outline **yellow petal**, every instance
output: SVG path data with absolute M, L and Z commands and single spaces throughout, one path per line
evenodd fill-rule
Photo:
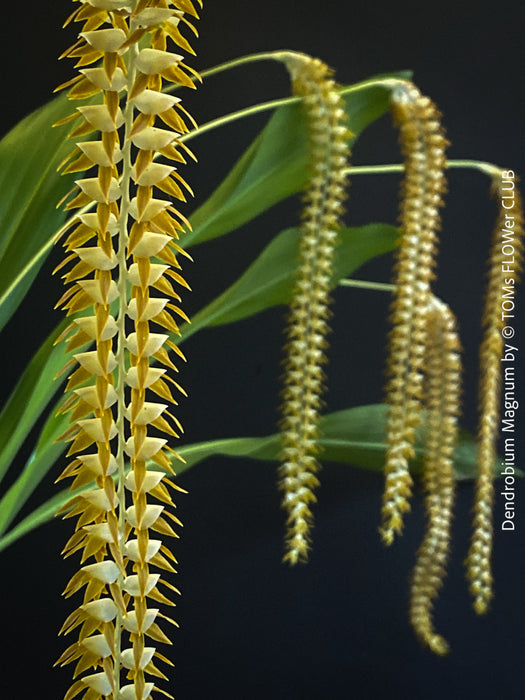
M 111 280 L 107 294 L 104 294 L 99 280 L 83 280 L 76 283 L 81 287 L 85 293 L 89 295 L 94 302 L 100 304 L 111 304 L 114 300 L 118 298 L 119 294 L 117 286 L 114 280 Z
M 166 200 L 156 199 L 151 199 L 146 206 L 141 218 L 140 221 L 149 221 L 162 212 L 168 207 L 170 206 L 170 202 Z M 138 205 L 136 197 L 131 200 L 130 207 L 130 215 L 136 220 L 138 220 Z
M 86 262 L 93 268 L 99 270 L 112 270 L 117 264 L 117 258 L 113 250 L 111 257 L 108 257 L 102 249 L 98 247 L 84 247 L 82 248 L 75 248 L 74 251 L 82 261 Z
M 146 89 L 133 100 L 134 105 L 141 113 L 149 115 L 157 115 L 171 108 L 175 104 L 181 101 L 180 98 L 160 92 Z
M 102 464 L 99 454 L 86 454 L 84 455 L 78 455 L 77 457 L 85 467 L 96 474 L 101 475 L 103 474 Z M 118 467 L 115 457 L 112 454 L 109 459 L 109 463 L 107 471 L 107 476 L 117 471 Z
M 107 560 L 95 563 L 81 568 L 81 570 L 87 573 L 91 577 L 108 584 L 113 583 L 116 581 L 120 573 L 119 567 L 111 560 Z
M 166 373 L 166 369 L 152 368 L 148 368 L 144 381 L 142 385 L 139 382 L 137 367 L 132 367 L 127 371 L 126 381 L 127 385 L 133 388 L 148 388 L 162 377 Z
M 96 619 L 102 622 L 109 622 L 116 618 L 117 611 L 117 607 L 113 600 L 109 598 L 101 598 L 101 599 L 82 605 L 81 608 L 87 615 Z
M 173 131 L 151 126 L 142 130 L 131 138 L 132 143 L 139 149 L 151 150 L 158 151 L 164 148 L 172 142 L 179 134 Z
M 154 8 L 148 8 L 141 11 L 134 19 L 138 26 L 145 27 L 150 27 L 159 25 L 173 17 L 178 12 L 172 9 Z
M 100 335 L 98 335 L 97 320 L 95 316 L 91 316 L 74 319 L 74 323 L 93 340 L 98 339 L 103 341 L 111 339 L 116 334 L 118 330 L 116 322 L 113 316 L 109 316 Z
M 147 460 L 152 458 L 156 453 L 160 451 L 167 442 L 167 440 L 163 438 L 146 437 L 144 440 L 137 453 L 135 453 L 135 440 L 133 436 L 126 440 L 125 451 L 128 456 L 139 460 Z
M 105 149 L 102 141 L 92 141 L 90 142 L 80 142 L 76 144 L 90 160 L 94 164 L 105 167 L 108 167 L 120 162 L 122 158 L 122 153 L 120 149 L 116 148 L 113 153 L 112 159 L 109 158 Z
M 135 506 L 130 506 L 126 511 L 126 521 L 133 527 L 139 529 L 149 529 L 161 515 L 165 506 L 149 504 L 146 507 L 143 517 L 138 522 Z
M 121 68 L 117 67 L 110 80 L 104 68 L 99 67 L 80 70 L 80 73 L 84 74 L 85 77 L 99 88 L 106 91 L 115 91 L 119 92 L 124 89 L 127 83 L 127 79 Z
M 98 657 L 105 658 L 111 655 L 111 650 L 103 634 L 102 634 L 89 637 L 83 640 L 82 645 L 87 649 Z
M 83 683 L 94 690 L 101 695 L 106 696 L 110 695 L 112 688 L 110 683 L 105 673 L 99 673 L 84 677 L 81 679 Z
M 121 657 L 122 663 L 125 668 L 132 669 L 136 668 L 135 662 L 134 651 L 131 647 L 131 649 L 127 649 L 121 652 Z M 155 647 L 144 647 L 142 655 L 140 659 L 139 665 L 139 669 L 144 669 L 151 661 L 156 650 Z
M 136 694 L 137 692 L 134 684 L 129 684 L 121 688 L 119 695 L 118 700 L 148 700 L 151 696 L 151 694 L 154 688 L 154 683 L 149 682 L 144 684 L 144 689 L 141 698 Z
M 149 75 L 160 73 L 166 69 L 177 64 L 183 60 L 183 56 L 159 50 L 144 48 L 139 54 L 136 60 L 136 67 L 141 73 Z
M 74 357 L 84 369 L 85 369 L 91 374 L 97 376 L 101 376 L 113 371 L 117 364 L 114 354 L 110 351 L 108 358 L 107 367 L 102 367 L 98 357 L 98 351 L 87 351 L 89 352 L 75 354 Z
M 169 265 L 155 264 L 151 264 L 147 283 L 148 287 L 154 285 L 164 273 L 169 269 Z M 128 274 L 128 278 L 133 286 L 142 286 L 139 271 L 139 267 L 135 262 L 129 267 Z
M 163 478 L 165 476 L 163 472 L 148 470 L 146 474 L 141 486 L 140 490 L 137 490 L 135 474 L 131 471 L 128 474 L 125 481 L 126 488 L 134 492 L 147 493 L 157 486 Z
M 158 163 L 150 163 L 143 171 L 138 178 L 135 179 L 136 184 L 144 186 L 155 186 L 155 185 L 171 175 L 175 168 L 174 166 L 170 166 Z
M 140 555 L 138 539 L 129 540 L 125 545 L 126 556 L 134 562 L 150 561 L 158 552 L 162 544 L 161 540 L 150 539 L 148 542 L 146 555 L 144 561 Z
M 139 320 L 142 321 L 147 321 L 153 318 L 162 312 L 168 301 L 167 299 L 157 298 L 151 298 L 147 302 Z M 137 303 L 136 299 L 132 299 L 128 305 L 127 315 L 134 320 L 138 320 L 137 309 Z M 161 233 L 156 235 L 162 235 Z
M 83 32 L 78 35 L 83 37 L 92 47 L 98 50 L 106 52 L 115 52 L 126 41 L 126 34 L 122 29 L 114 28 Z
M 159 609 L 148 609 L 144 617 L 142 624 L 139 626 L 137 619 L 136 612 L 132 611 L 124 616 L 123 623 L 125 629 L 134 634 L 140 633 L 141 634 L 146 632 L 150 628 L 159 612 Z
M 96 129 L 103 132 L 110 132 L 119 128 L 124 123 L 124 119 L 121 109 L 118 110 L 115 121 L 112 117 L 107 106 L 105 105 L 89 105 L 87 106 L 77 107 L 77 109 L 82 115 L 86 121 Z
M 150 333 L 142 351 L 139 354 L 138 337 L 136 333 L 130 333 L 126 339 L 126 345 L 130 352 L 135 355 L 150 356 L 155 354 L 168 338 L 169 336 L 165 334 Z
M 123 587 L 124 591 L 135 597 L 140 596 L 147 596 L 157 584 L 161 574 L 149 574 L 146 580 L 144 590 L 141 590 L 141 588 L 138 575 L 131 575 L 126 577 L 123 582 Z
M 99 203 L 108 203 L 113 202 L 119 199 L 121 195 L 121 191 L 117 178 L 112 178 L 108 194 L 106 195 L 103 191 L 100 185 L 99 178 L 95 178 L 86 178 L 75 181 L 75 184 L 91 199 Z

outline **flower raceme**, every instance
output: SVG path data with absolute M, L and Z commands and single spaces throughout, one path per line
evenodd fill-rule
M 65 620 L 64 634 L 80 627 L 78 638 L 59 659 L 60 664 L 76 662 L 75 677 L 79 676 L 65 697 L 69 700 L 82 692 L 84 699 L 146 700 L 156 688 L 152 678 L 167 678 L 155 665 L 165 660 L 155 645 L 170 642 L 158 622 L 174 623 L 160 611 L 157 604 L 174 605 L 165 593 L 178 592 L 159 572 L 173 572 L 174 556 L 158 536 L 176 537 L 172 524 L 178 525 L 170 490 L 177 487 L 165 474 L 172 472 L 171 461 L 176 455 L 163 435 L 177 437 L 182 429 L 177 418 L 167 410 L 175 402 L 170 384 L 179 392 L 185 393 L 166 371 L 176 369 L 168 350 L 185 359 L 167 333 L 178 334 L 177 317 L 188 320 L 179 305 L 180 297 L 173 285 L 188 287 L 180 273 L 178 235 L 188 223 L 171 200 L 185 201 L 185 190 L 192 193 L 173 163 L 182 164 L 190 153 L 179 139 L 192 122 L 178 98 L 162 92 L 165 85 L 172 83 L 193 88 L 197 74 L 185 64 L 179 52 L 194 53 L 182 31 L 195 31 L 190 19 L 198 16 L 192 0 L 81 0 L 68 21 L 83 23 L 78 41 L 63 55 L 76 59 L 80 74 L 68 83 L 70 98 L 85 101 L 65 122 L 74 122 L 75 149 L 63 165 L 64 172 L 88 171 L 65 200 L 73 213 L 64 245 L 68 255 L 59 267 L 73 263 L 63 280 L 70 285 L 59 303 L 73 319 L 65 334 L 69 349 L 78 349 L 71 367 L 63 411 L 71 412 L 71 427 L 62 438 L 72 441 L 68 454 L 73 460 L 60 477 L 73 477 L 72 489 L 92 484 L 68 503 L 66 517 L 77 516 L 76 530 L 64 550 L 66 556 L 80 552 L 82 567 L 66 587 L 66 597 L 85 587 L 82 604 Z
M 350 133 L 345 125 L 346 119 L 343 101 L 331 77 L 331 70 L 321 61 L 302 54 L 289 54 L 285 62 L 291 74 L 294 94 L 302 96 L 310 137 L 310 160 L 311 176 L 304 198 L 298 267 L 289 313 L 281 411 L 282 461 L 280 469 L 280 488 L 284 494 L 282 504 L 287 514 L 287 533 L 284 560 L 291 564 L 306 560 L 308 555 L 312 517 L 310 506 L 315 500 L 314 490 L 318 484 L 316 473 L 319 467 L 317 460 L 320 412 L 324 380 L 323 366 L 326 362 L 330 286 L 333 260 L 346 192 L 345 168 L 349 153 L 348 140 Z
M 479 614 L 487 613 L 493 593 L 493 579 L 491 565 L 493 538 L 494 466 L 497 456 L 497 442 L 499 429 L 504 347 L 503 328 L 505 324 L 502 312 L 502 295 L 505 290 L 514 289 L 521 277 L 524 253 L 523 248 L 524 230 L 521 198 L 511 178 L 512 191 L 511 206 L 504 198 L 509 183 L 503 184 L 503 172 L 512 172 L 503 170 L 498 179 L 493 182 L 493 194 L 497 195 L 500 202 L 499 213 L 494 230 L 489 256 L 487 287 L 482 322 L 484 332 L 480 353 L 478 450 L 478 474 L 476 482 L 472 539 L 466 563 L 467 577 L 475 611 Z M 508 265 L 509 257 L 505 255 L 505 239 L 510 240 L 509 247 L 512 251 L 512 264 Z
M 392 97 L 392 112 L 400 130 L 401 149 L 405 158 L 405 177 L 403 185 L 400 218 L 401 232 L 395 268 L 393 300 L 391 307 L 392 329 L 390 333 L 387 372 L 386 402 L 388 406 L 387 451 L 385 469 L 386 484 L 383 499 L 381 535 L 385 544 L 391 544 L 395 534 L 401 533 L 404 513 L 408 511 L 412 485 L 408 462 L 414 457 L 415 428 L 421 423 L 423 367 L 426 342 L 426 316 L 431 294 L 431 282 L 434 276 L 437 236 L 440 225 L 439 209 L 446 186 L 444 175 L 446 142 L 440 122 L 440 116 L 434 104 L 413 85 L 405 84 L 394 90 Z
M 424 406 L 426 413 L 425 448 L 423 475 L 427 527 L 417 558 L 412 577 L 410 608 L 411 623 L 420 641 L 440 656 L 448 652 L 448 644 L 434 629 L 432 618 L 433 603 L 439 592 L 445 573 L 448 556 L 455 485 L 453 466 L 453 454 L 457 439 L 458 421 L 460 410 L 461 372 L 460 345 L 454 316 L 448 306 L 432 296 L 426 315 L 427 344 L 425 349 Z

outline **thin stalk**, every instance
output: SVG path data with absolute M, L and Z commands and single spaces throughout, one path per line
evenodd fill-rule
M 195 137 L 219 127 L 227 125 L 240 119 L 258 114 L 258 113 L 275 109 L 281 106 L 292 104 L 300 101 L 301 98 L 294 97 L 290 98 L 280 98 L 248 107 L 228 114 L 210 121 L 183 135 L 178 139 L 181 141 L 188 141 Z
M 344 279 L 339 281 L 338 286 L 347 287 L 359 288 L 364 289 L 385 292 L 390 292 L 394 291 L 395 287 L 393 284 L 376 282 L 362 280 L 350 279 Z
M 118 329 L 116 358 L 118 370 L 116 389 L 117 397 L 117 411 L 116 424 L 118 439 L 116 459 L 118 468 L 117 473 L 118 522 L 119 536 L 118 547 L 123 559 L 124 551 L 126 522 L 125 517 L 125 480 L 126 474 L 124 449 L 126 440 L 125 433 L 125 413 L 126 407 L 125 386 L 126 364 L 126 331 L 127 285 L 128 273 L 126 257 L 129 238 L 128 233 L 128 225 L 132 163 L 131 158 L 131 142 L 129 135 L 132 129 L 134 117 L 134 105 L 127 100 L 124 111 L 125 131 L 124 136 L 121 185 L 121 198 L 118 222 L 119 230 L 119 241 L 117 254 L 118 270 L 119 312 L 116 320 Z M 115 620 L 114 643 L 114 697 L 118 699 L 120 690 L 120 664 L 123 617 L 121 609 L 117 606 L 117 615 Z M 134 43 L 129 49 L 128 82 L 128 93 L 134 84 L 136 75 L 135 60 L 138 53 L 138 46 Z M 120 573 L 117 584 L 122 584 L 124 574 Z
M 231 60 L 205 70 L 201 74 L 202 78 L 210 77 L 219 73 L 251 63 L 267 60 L 283 61 L 296 53 L 298 53 L 290 50 L 279 50 L 281 51 L 264 52 L 248 55 Z
M 487 162 L 468 159 L 461 159 L 457 160 L 447 160 L 446 169 L 473 169 L 489 176 L 490 178 L 499 177 L 504 169 Z M 380 165 L 350 166 L 345 172 L 346 174 L 357 175 L 370 175 L 379 174 L 400 173 L 404 172 L 404 164 L 382 164 Z

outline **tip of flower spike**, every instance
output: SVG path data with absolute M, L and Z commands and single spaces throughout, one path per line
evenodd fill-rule
M 399 536 L 402 534 L 403 526 L 402 518 L 396 514 L 387 519 L 384 525 L 379 528 L 379 532 L 382 542 L 387 546 L 392 545 L 396 535 Z
M 474 600 L 473 605 L 474 611 L 479 615 L 484 615 L 488 613 L 489 609 L 489 601 L 485 598 L 479 598 L 479 597 Z
M 283 563 L 287 564 L 291 566 L 295 566 L 298 564 L 307 564 L 307 555 L 301 557 L 297 549 L 292 551 L 288 552 L 284 555 L 282 559 Z
M 394 533 L 392 529 L 386 529 L 380 528 L 379 530 L 380 536 L 382 541 L 385 546 L 390 546 L 393 544 L 394 540 Z
M 427 641 L 428 646 L 432 652 L 439 656 L 443 656 L 447 655 L 450 651 L 450 647 L 446 640 L 438 634 L 434 634 Z

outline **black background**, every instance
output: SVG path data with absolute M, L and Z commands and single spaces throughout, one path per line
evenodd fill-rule
M 181 626 L 168 653 L 176 664 L 168 687 L 178 700 L 283 698 L 301 700 L 349 698 L 519 698 L 524 686 L 525 612 L 523 603 L 525 491 L 518 486 L 516 533 L 495 532 L 496 599 L 488 617 L 479 620 L 471 609 L 462 570 L 470 531 L 471 485 L 459 486 L 450 572 L 436 610 L 436 626 L 450 641 L 453 653 L 443 660 L 418 647 L 406 620 L 408 581 L 424 523 L 419 492 L 403 538 L 387 551 L 377 538 L 382 477 L 342 465 L 324 465 L 311 563 L 293 570 L 281 564 L 283 527 L 273 465 L 214 458 L 182 476 L 180 482 L 190 493 L 178 500 L 185 531 L 175 547 L 181 570 L 174 582 L 183 593 L 175 615 Z M 489 6 L 472 2 L 411 5 L 407 3 L 279 2 L 209 2 L 203 10 L 195 67 L 202 69 L 250 52 L 289 48 L 317 55 L 336 68 L 340 83 L 352 83 L 386 70 L 413 69 L 415 83 L 440 106 L 450 142 L 449 157 L 486 160 L 524 173 L 523 10 L 517 2 Z M 277 309 L 235 326 L 203 332 L 184 345 L 189 361 L 180 376 L 191 398 L 179 407 L 188 443 L 215 437 L 268 434 L 275 429 L 283 312 Z M 3 638 L 0 698 L 61 698 L 69 684 L 69 670 L 52 670 L 51 665 L 69 640 L 56 639 L 56 631 L 74 604 L 58 597 L 75 566 L 58 555 L 71 530 L 70 523 L 53 522 L 0 554 Z M 497 207 L 488 199 L 488 178 L 474 171 L 451 172 L 436 291 L 458 314 L 465 353 L 465 426 L 474 430 L 476 418 L 477 353 L 485 255 Z M 3 134 L 20 118 L 49 99 L 54 86 L 73 75 L 72 65 L 55 59 L 74 39 L 73 30 L 59 27 L 74 5 L 64 0 L 41 4 L 33 1 L 3 9 L 6 41 L 0 49 L 3 66 L 1 128 Z M 340 290 L 335 294 L 327 411 L 379 401 L 382 395 L 387 298 L 381 293 Z M 196 263 L 186 272 L 194 291 L 184 302 L 192 313 L 227 286 L 275 233 L 295 223 L 300 203 L 291 200 L 227 237 L 194 251 Z M 200 123 L 242 107 L 289 93 L 287 78 L 280 65 L 262 62 L 211 78 L 186 103 Z M 60 292 L 58 280 L 49 278 L 56 252 L 15 319 L 3 330 L 2 402 L 22 369 L 60 316 L 49 311 Z M 200 202 L 211 192 L 266 121 L 262 115 L 193 141 L 200 163 L 187 174 Z M 353 178 L 346 220 L 348 224 L 396 220 L 399 176 Z M 396 133 L 387 117 L 367 130 L 356 146 L 352 161 L 356 164 L 399 162 Z M 385 259 L 360 271 L 362 278 L 388 281 L 390 261 Z M 52 492 L 58 466 L 29 505 L 36 505 Z M 497 499 L 497 522 L 503 506 Z

